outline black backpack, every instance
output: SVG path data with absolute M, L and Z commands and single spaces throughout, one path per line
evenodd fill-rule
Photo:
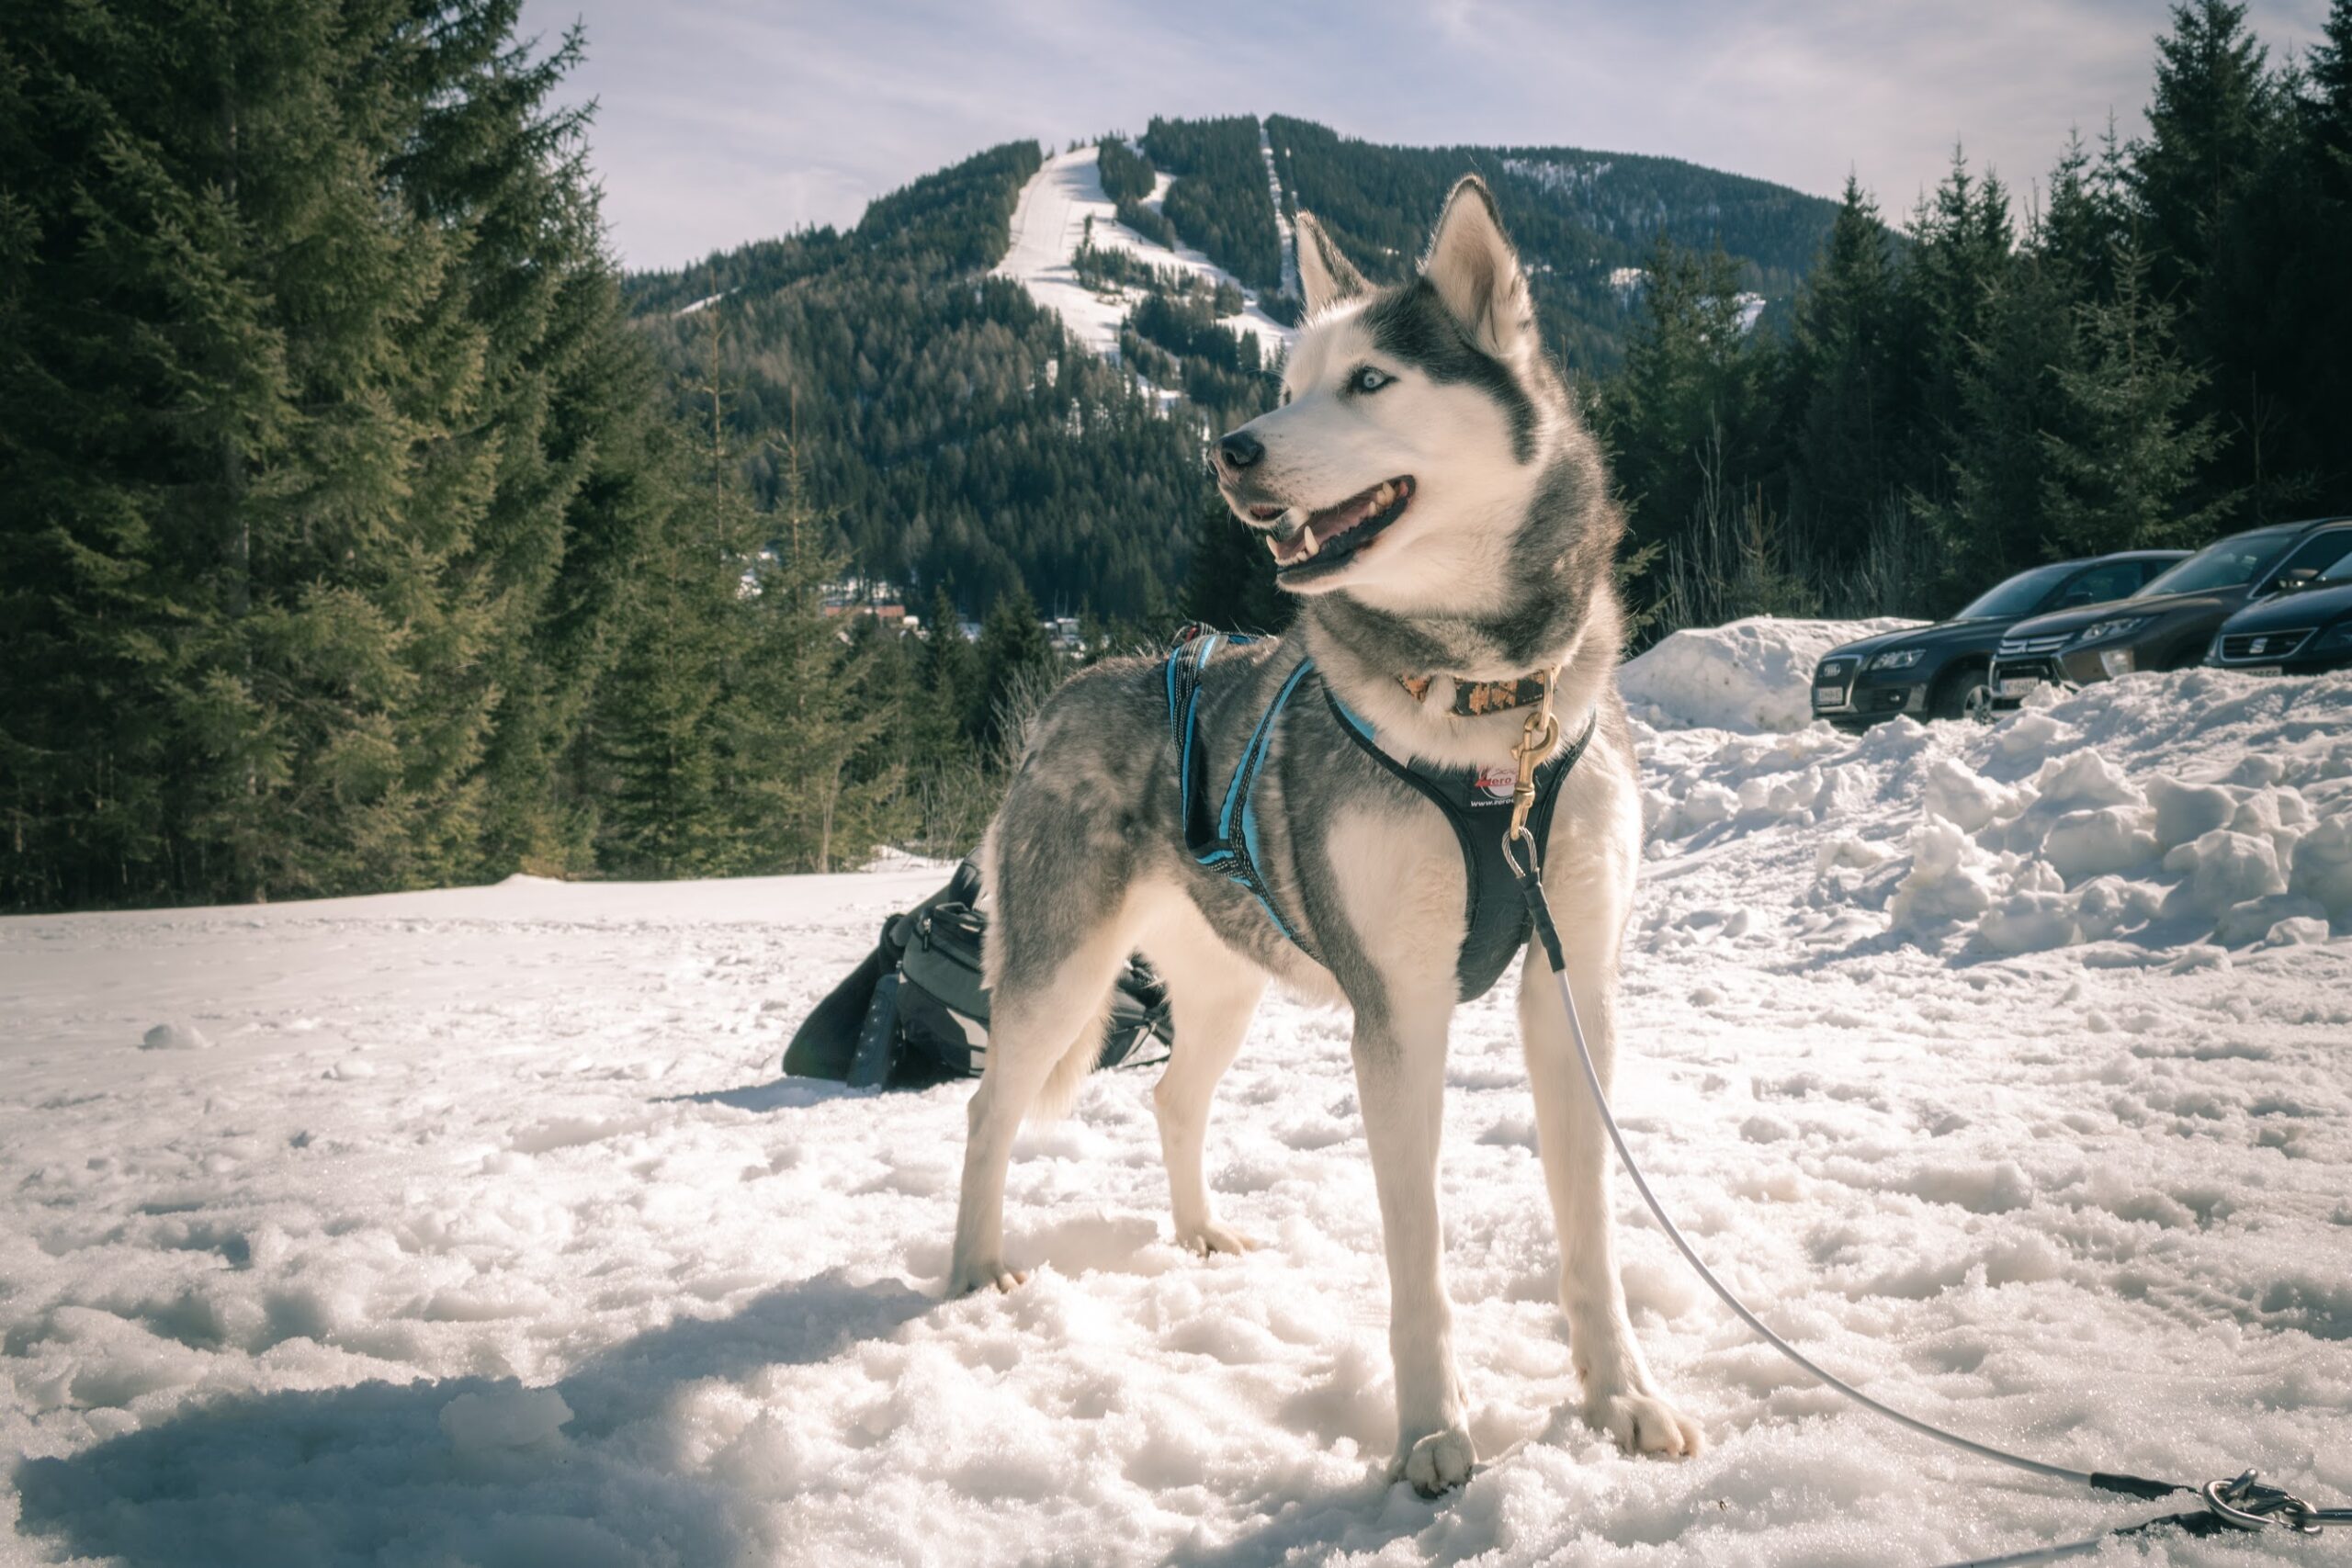
M 855 1088 L 922 1087 L 982 1072 L 988 1043 L 989 998 L 982 981 L 981 943 L 988 918 L 975 907 L 981 887 L 978 867 L 967 859 L 941 891 L 886 922 L 878 946 L 816 1009 L 796 1032 L 782 1063 L 786 1075 L 842 1080 Z M 1131 958 L 1114 992 L 1098 1066 L 1145 1065 L 1167 1059 L 1173 1028 L 1164 986 L 1140 955 Z

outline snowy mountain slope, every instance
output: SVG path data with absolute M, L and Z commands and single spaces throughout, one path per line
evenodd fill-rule
M 1240 287 L 1230 275 L 1189 246 L 1171 250 L 1118 223 L 1115 204 L 1104 194 L 1099 171 L 1099 146 L 1091 144 L 1049 158 L 1022 189 L 1011 222 L 1011 248 L 994 274 L 1021 282 L 1040 304 L 1057 312 L 1078 341 L 1100 356 L 1117 359 L 1120 323 L 1140 298 L 1139 291 L 1125 288 L 1098 292 L 1078 280 L 1071 261 L 1087 234 L 1090 217 L 1096 246 L 1126 250 L 1149 265 Z M 1256 335 L 1270 363 L 1289 344 L 1293 332 L 1263 312 L 1252 293 L 1243 290 L 1247 303 L 1241 314 L 1221 319 L 1220 325 Z M 1151 200 L 1163 195 L 1170 179 L 1163 175 Z
M 1713 1444 L 1682 1465 L 1630 1461 L 1558 1410 L 1575 1396 L 1507 982 L 1457 1020 L 1447 1109 L 1448 1266 L 1482 1469 L 1460 1496 L 1430 1505 L 1380 1481 L 1392 1426 L 1379 1231 L 1341 1018 L 1271 1000 L 1220 1097 L 1210 1166 L 1227 1215 L 1268 1247 L 1202 1262 L 1170 1246 L 1146 1073 L 1099 1076 L 1067 1122 L 1026 1133 L 1011 1179 L 1010 1252 L 1041 1270 L 1013 1296 L 940 1303 L 964 1122 L 961 1088 L 877 1099 L 773 1077 L 788 1030 L 936 870 L 646 887 L 535 884 L 312 905 L 0 920 L 0 1429 L 14 1463 L 0 1562 L 194 1563 L 1413 1562 L 1903 1565 L 2013 1550 L 2156 1512 L 2037 1484 L 1890 1431 L 1805 1383 L 1718 1311 L 1620 1188 L 1626 1283 L 1654 1365 Z M 2203 1479 L 2249 1465 L 2314 1497 L 2352 1495 L 2352 677 L 2295 682 L 2202 674 L 2127 679 L 1983 729 L 1894 722 L 1867 735 L 1645 730 L 1651 844 L 1629 948 L 1621 1112 L 1656 1184 L 1733 1285 L 1824 1361 L 1931 1420 L 2059 1461 Z M 2325 1561 L 2335 1541 L 2156 1542 L 2104 1561 L 2214 1565 Z M 2222 896 L 2270 885 L 2266 864 L 2324 911 L 2231 931 Z M 2009 951 L 2004 921 L 2050 936 L 2059 900 L 2073 940 Z

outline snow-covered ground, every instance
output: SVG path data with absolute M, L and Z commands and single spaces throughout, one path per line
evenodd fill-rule
M 0 920 L 0 1425 L 9 1465 L 0 1562 L 163 1564 L 1265 1563 L 1924 1564 L 2083 1534 L 2160 1510 L 2075 1495 L 1927 1445 L 1846 1407 L 1753 1342 L 1687 1274 L 1621 1184 L 1625 1281 L 1654 1366 L 1713 1444 L 1691 1462 L 1634 1461 L 1559 1411 L 1576 1397 L 1507 982 L 1458 1018 L 1447 1109 L 1448 1263 L 1482 1469 L 1461 1494 L 1431 1504 L 1382 1481 L 1393 1423 L 1378 1222 L 1340 1016 L 1271 1001 L 1220 1098 L 1210 1169 L 1226 1217 L 1269 1246 L 1203 1262 L 1170 1245 L 1146 1072 L 1098 1076 L 1068 1120 L 1026 1134 L 1011 1178 L 1010 1257 L 1038 1270 L 1012 1295 L 940 1302 L 960 1153 L 963 1089 L 881 1098 L 775 1078 L 797 1019 L 936 870 L 657 886 L 539 884 L 300 905 Z M 2201 1480 L 2244 1468 L 2332 1502 L 2352 1486 L 2352 677 L 2268 682 L 2207 673 L 2127 678 L 1984 728 L 1894 721 L 1857 740 L 1819 728 L 1645 730 L 1652 842 L 1629 949 L 1622 1115 L 1660 1192 L 1734 1287 L 1822 1360 L 1926 1418 L 2063 1462 Z M 2109 1563 L 2342 1562 L 2345 1542 L 2276 1536 L 2110 1547 Z
M 1097 248 L 1127 250 L 1147 265 L 1241 288 L 1236 279 L 1189 245 L 1171 250 L 1118 223 L 1115 206 L 1102 188 L 1098 145 L 1091 144 L 1049 158 L 1021 191 L 1011 223 L 1012 245 L 995 274 L 1021 282 L 1040 304 L 1056 311 L 1077 340 L 1098 355 L 1116 360 L 1120 324 L 1142 296 L 1134 289 L 1096 290 L 1080 281 L 1071 263 L 1093 219 L 1092 240 Z M 1287 349 L 1294 332 L 1266 314 L 1250 291 L 1244 290 L 1244 311 L 1220 321 L 1229 330 L 1255 333 L 1269 364 Z M 1163 175 L 1152 201 L 1163 195 L 1170 180 Z

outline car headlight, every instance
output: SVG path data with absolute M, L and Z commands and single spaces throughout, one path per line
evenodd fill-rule
M 2352 647 L 2352 618 L 2346 618 L 2322 631 L 2312 644 L 2312 651 Z
M 2123 635 L 2135 630 L 2148 623 L 2152 617 L 2140 615 L 2111 618 L 2097 622 L 2088 626 L 2076 640 L 2082 643 L 2096 641 L 2111 637 Z
M 1894 650 L 1879 655 L 1871 660 L 1869 668 L 1874 671 L 1907 669 L 1918 663 L 1926 650 L 1918 647 Z

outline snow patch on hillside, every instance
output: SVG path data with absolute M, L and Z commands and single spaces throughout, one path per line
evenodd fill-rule
M 1039 303 L 1058 314 L 1074 337 L 1098 355 L 1117 362 L 1120 323 L 1143 296 L 1136 289 L 1096 290 L 1079 281 L 1072 261 L 1092 220 L 1093 243 L 1100 248 L 1127 250 L 1146 264 L 1241 288 L 1233 276 L 1191 246 L 1170 249 L 1122 225 L 1101 183 L 1098 145 L 1091 144 L 1050 158 L 1022 189 L 1011 223 L 1011 248 L 994 274 L 1021 282 Z M 1244 288 L 1245 310 L 1219 322 L 1229 330 L 1255 333 L 1270 364 L 1286 349 L 1295 333 L 1261 310 L 1254 294 Z M 1164 194 L 1164 182 L 1152 199 Z
M 1303 298 L 1297 267 L 1295 226 L 1286 210 L 1270 134 L 1265 121 L 1261 117 L 1259 122 L 1260 151 L 1266 169 L 1269 191 L 1278 234 L 1281 255 L 1280 285 L 1282 293 L 1295 299 Z
M 1760 616 L 1734 621 L 1721 627 L 1676 630 L 1621 670 L 1621 689 L 1633 711 L 1658 727 L 1789 731 L 1811 723 L 1810 685 L 1813 669 L 1830 649 L 1864 637 L 1925 623 L 1892 618 L 1838 621 L 1799 620 Z
M 1380 1229 L 1344 1016 L 1272 998 L 1218 1096 L 1207 1168 L 1225 1218 L 1263 1249 L 1199 1260 L 1171 1242 L 1148 1071 L 1098 1075 L 1067 1120 L 1023 1133 L 1009 1182 L 1008 1260 L 1037 1271 L 1013 1294 L 943 1302 L 967 1088 L 879 1097 L 775 1076 L 791 1028 L 944 869 L 916 865 L 868 874 L 630 886 L 547 883 L 257 907 L 0 920 L 0 1562 L 254 1564 L 1010 1562 L 1922 1565 L 2073 1539 L 2169 1510 L 2035 1482 L 1919 1442 L 1815 1388 L 1716 1308 L 1619 1183 L 1623 1276 L 1652 1368 L 1712 1443 L 1689 1463 L 1630 1461 L 1580 1422 L 1509 980 L 1456 1014 L 1447 1064 L 1444 1247 L 1479 1470 L 1460 1495 L 1431 1504 L 1385 1481 L 1394 1423 Z M 2352 1201 L 2352 676 L 2270 681 L 2205 672 L 2124 679 L 1983 728 L 1894 720 L 1863 735 L 1638 726 L 1649 841 L 1625 956 L 1617 1108 L 1660 1196 L 1747 1299 L 1826 1364 L 1928 1420 L 2056 1461 L 2200 1481 L 2247 1466 L 2315 1501 L 2352 1495 L 2352 1296 L 2341 1266 Z M 2146 1538 L 2123 1556 L 2186 1568 L 2321 1562 L 2327 1547 L 2274 1532 L 2249 1539 Z M 1801 642 L 1852 633 L 1791 625 L 1720 640 L 1758 658 L 1756 712 L 1803 698 Z M 158 1020 L 203 1034 L 211 1050 L 141 1049 Z

